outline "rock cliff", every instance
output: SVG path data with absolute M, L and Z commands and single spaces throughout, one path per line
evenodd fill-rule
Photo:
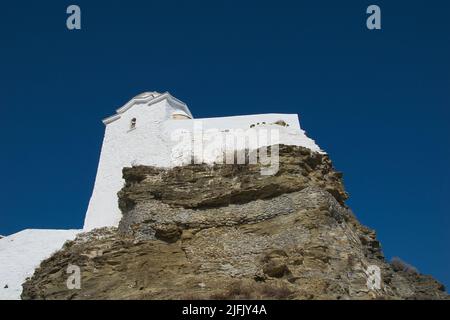
M 22 299 L 448 299 L 443 286 L 431 277 L 401 266 L 398 261 L 394 266 L 386 262 L 374 231 L 360 224 L 345 203 L 348 196 L 344 190 L 341 173 L 335 171 L 327 155 L 312 152 L 302 147 L 280 146 L 280 168 L 275 176 L 260 176 L 260 165 L 191 165 L 169 169 L 140 166 L 122 169 L 126 184 L 119 194 L 119 203 L 123 216 L 118 228 L 97 229 L 80 235 L 73 241 L 67 242 L 62 249 L 43 262 L 23 287 Z M 69 290 L 66 285 L 68 265 L 78 265 L 81 271 L 81 289 Z M 370 266 L 379 267 L 382 281 L 379 286 L 368 286 Z

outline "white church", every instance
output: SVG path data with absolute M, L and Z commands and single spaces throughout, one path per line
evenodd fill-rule
M 136 96 L 123 106 L 116 110 L 115 114 L 104 119 L 105 132 L 93 190 L 86 213 L 83 230 L 38 230 L 28 229 L 0 239 L 0 299 L 19 299 L 22 289 L 21 285 L 27 277 L 31 276 L 39 263 L 61 247 L 66 240 L 71 240 L 79 233 L 89 231 L 96 228 L 118 226 L 121 216 L 118 204 L 117 192 L 123 187 L 122 168 L 137 165 L 147 165 L 168 168 L 187 163 L 185 157 L 186 151 L 196 145 L 202 145 L 202 162 L 209 163 L 217 162 L 218 156 L 224 154 L 221 143 L 217 144 L 217 136 L 225 133 L 229 137 L 239 138 L 240 134 L 251 129 L 258 131 L 276 131 L 275 138 L 260 139 L 253 145 L 235 144 L 234 149 L 244 148 L 255 149 L 264 146 L 279 144 L 303 146 L 317 152 L 322 152 L 313 140 L 308 138 L 300 126 L 297 114 L 280 114 L 276 113 L 226 117 L 194 119 L 187 105 L 168 93 L 146 92 Z M 202 129 L 198 134 L 198 127 Z
M 217 157 L 217 150 L 221 145 L 211 149 L 208 145 L 217 140 L 211 136 L 226 132 L 243 132 L 235 129 L 249 130 L 250 128 L 258 130 L 275 126 L 279 135 L 275 141 L 258 141 L 254 148 L 277 143 L 282 144 L 304 146 L 320 153 L 320 149 L 313 140 L 309 139 L 301 128 L 296 114 L 264 114 L 241 116 L 194 119 L 187 105 L 173 96 L 169 93 L 145 92 L 135 97 L 122 107 L 116 110 L 115 114 L 103 120 L 105 127 L 105 133 L 94 187 L 85 219 L 84 230 L 88 231 L 100 227 L 118 225 L 121 215 L 118 205 L 117 194 L 123 186 L 122 168 L 138 164 L 170 168 L 183 162 L 177 158 L 183 156 L 179 141 L 173 141 L 174 132 L 184 133 L 189 139 L 201 139 L 201 143 L 208 152 L 202 155 L 204 162 L 214 162 Z M 199 137 L 194 132 L 196 126 L 201 125 L 203 135 Z M 189 150 L 191 146 L 190 141 L 183 141 Z

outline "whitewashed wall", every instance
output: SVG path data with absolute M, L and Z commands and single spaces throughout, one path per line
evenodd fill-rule
M 150 106 L 144 103 L 135 105 L 124 113 L 121 118 L 106 125 L 105 134 L 102 147 L 96 179 L 93 192 L 86 215 L 84 229 L 88 230 L 104 226 L 117 226 L 121 217 L 117 199 L 117 192 L 123 187 L 122 168 L 131 166 L 136 163 L 149 165 L 167 166 L 168 148 L 161 136 L 160 124 L 167 116 L 168 107 L 166 99 Z M 136 125 L 135 129 L 130 130 L 130 124 L 132 118 L 136 118 Z

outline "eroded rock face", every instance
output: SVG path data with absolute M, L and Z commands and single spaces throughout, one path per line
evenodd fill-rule
M 338 202 L 343 205 L 348 196 L 345 191 L 341 180 L 342 174 L 334 170 L 328 155 L 312 152 L 308 149 L 301 147 L 281 145 L 279 149 L 280 163 L 279 169 L 276 175 L 270 176 L 261 175 L 261 164 L 249 165 L 190 165 L 179 167 L 169 170 L 145 166 L 139 166 L 131 168 L 124 168 L 123 175 L 127 185 L 119 192 L 119 205 L 123 213 L 127 212 L 140 202 L 153 199 L 174 207 L 193 208 L 201 208 L 220 207 L 231 204 L 247 203 L 256 199 L 264 199 L 295 191 L 299 191 L 309 186 L 317 186 L 332 193 Z
M 343 188 L 340 174 L 335 172 L 327 156 L 313 153 L 304 148 L 281 146 L 280 172 L 275 176 L 260 176 L 258 166 L 213 166 L 195 165 L 167 170 L 150 167 L 124 168 L 126 187 L 119 193 L 123 217 L 118 229 L 100 229 L 81 235 L 74 241 L 67 243 L 63 249 L 42 263 L 31 279 L 24 284 L 23 299 L 283 299 L 447 299 L 443 286 L 430 277 L 404 271 L 385 262 L 380 245 L 376 238 L 375 232 L 361 225 L 344 203 L 347 196 Z M 70 264 L 81 267 L 81 290 L 68 290 L 66 268 Z M 373 264 L 381 269 L 381 287 L 372 291 L 367 285 L 367 270 Z

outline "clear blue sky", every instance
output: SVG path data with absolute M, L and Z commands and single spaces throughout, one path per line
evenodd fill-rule
M 0 78 L 1 138 L 0 234 L 9 234 L 25 228 L 80 228 L 92 189 L 104 130 L 101 120 L 138 93 L 151 90 L 168 91 L 188 104 L 195 117 L 220 116 L 271 112 L 298 113 L 303 127 L 331 157 L 336 167 L 344 173 L 345 184 L 351 196 L 348 202 L 361 222 L 377 230 L 387 257 L 398 256 L 450 286 L 449 219 L 450 172 L 450 128 L 450 3 L 446 1 L 241 1 L 92 1 L 7 1 L 0 5 Z M 82 12 L 82 31 L 68 31 L 65 26 L 66 7 L 74 3 L 80 5 Z M 382 9 L 382 31 L 370 31 L 365 28 L 366 7 L 377 3 Z

